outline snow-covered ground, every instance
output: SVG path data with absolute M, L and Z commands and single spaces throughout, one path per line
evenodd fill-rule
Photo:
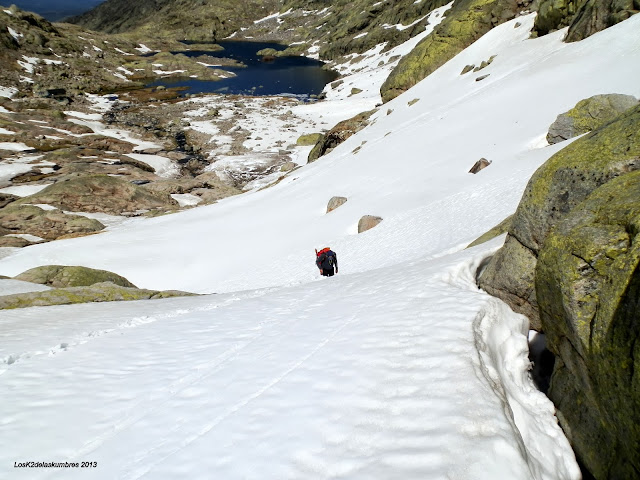
M 533 15 L 499 26 L 411 90 L 382 107 L 372 118 L 376 122 L 315 162 L 291 173 L 276 185 L 169 216 L 127 222 L 99 235 L 27 247 L 0 260 L 0 274 L 13 275 L 41 264 L 78 264 L 115 271 L 141 287 L 182 289 L 218 295 L 156 301 L 31 308 L 0 313 L 0 371 L 0 478 L 59 478 L 388 479 L 576 479 L 580 476 L 569 445 L 556 424 L 551 403 L 534 388 L 527 374 L 526 320 L 475 287 L 476 267 L 501 244 L 501 238 L 467 251 L 462 247 L 514 211 L 528 179 L 536 168 L 564 145 L 547 146 L 544 137 L 555 117 L 582 99 L 600 93 L 640 94 L 640 14 L 580 43 L 562 44 L 563 30 L 538 39 L 528 39 Z M 339 254 L 340 275 L 329 279 L 318 277 L 312 249 L 329 245 Z M 15 468 L 14 461 L 98 462 L 92 469 Z M 352 107 L 350 99 L 298 107 L 314 116 Z M 355 227 L 363 214 L 380 215 L 384 220 L 376 228 L 358 235 Z M 459 75 L 464 66 L 495 56 L 492 64 L 476 74 Z M 491 166 L 476 175 L 466 173 L 480 156 L 492 160 Z M 333 195 L 347 196 L 348 202 L 327 215 L 326 204 Z

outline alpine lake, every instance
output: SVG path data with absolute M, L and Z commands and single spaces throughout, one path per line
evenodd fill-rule
M 181 91 L 181 95 L 207 93 L 265 96 L 276 95 L 294 96 L 306 101 L 321 93 L 325 85 L 340 76 L 337 72 L 323 68 L 324 63 L 311 58 L 299 56 L 260 56 L 256 53 L 268 47 L 280 52 L 287 47 L 277 43 L 242 41 L 222 41 L 218 43 L 223 50 L 191 50 L 176 52 L 190 57 L 197 57 L 205 55 L 210 57 L 231 59 L 242 64 L 242 66 L 210 66 L 231 72 L 236 76 L 216 81 L 202 80 L 195 78 L 166 77 L 152 82 L 146 87 L 157 87 L 176 88 Z

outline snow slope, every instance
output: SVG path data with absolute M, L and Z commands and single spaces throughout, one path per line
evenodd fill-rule
M 407 93 L 384 105 L 374 117 L 375 123 L 311 165 L 303 167 L 274 186 L 173 215 L 115 225 L 101 235 L 31 246 L 0 260 L 0 274 L 13 275 L 40 264 L 79 264 L 115 271 L 143 288 L 177 288 L 218 295 L 158 301 L 34 308 L 0 313 L 2 372 L 0 376 L 0 478 L 149 478 L 300 479 L 305 478 L 574 479 L 580 476 L 568 443 L 557 426 L 550 401 L 534 389 L 527 373 L 526 320 L 474 287 L 475 269 L 502 241 L 462 251 L 465 244 L 512 213 L 531 173 L 563 145 L 545 146 L 544 136 L 555 116 L 589 95 L 613 92 L 640 95 L 640 14 L 576 44 L 562 44 L 564 30 L 535 40 L 528 39 L 532 15 L 499 26 Z M 318 278 L 312 248 L 328 245 L 338 252 L 341 274 L 330 279 Z M 15 469 L 13 462 L 30 461 L 97 461 L 96 469 Z M 383 216 L 383 223 L 366 233 L 356 235 L 356 224 L 363 213 Z M 459 75 L 464 66 L 496 56 L 492 64 L 477 74 Z M 325 215 L 326 203 L 332 195 L 348 196 L 348 203 Z M 466 172 L 482 156 L 494 162 L 476 176 Z

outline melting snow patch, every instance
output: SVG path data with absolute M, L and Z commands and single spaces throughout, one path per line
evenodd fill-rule
M 103 115 L 99 114 L 89 114 L 81 112 L 73 111 L 64 111 L 64 113 L 68 116 L 82 119 L 91 120 L 101 120 Z
M 17 88 L 13 87 L 6 87 L 0 86 L 0 97 L 9 98 L 13 97 L 18 90 Z M 3 113 L 11 113 L 3 107 L 0 107 L 0 112 Z
M 7 135 L 15 135 L 15 132 L 8 130 L 4 128 L 0 127 L 0 134 Z
M 135 50 L 137 50 L 142 54 L 151 52 L 152 50 L 148 47 L 145 45 L 141 43 L 140 46 L 135 48 Z
M 181 70 L 167 71 L 157 70 L 153 70 L 153 72 L 159 75 L 171 75 L 179 73 L 183 73 L 187 71 L 185 70 Z
M 0 150 L 19 151 L 25 151 L 32 150 L 32 147 L 30 147 L 20 142 L 0 142 Z
M 179 203 L 180 207 L 190 206 L 194 206 L 203 201 L 200 197 L 188 193 L 186 194 L 171 194 L 170 196 Z
M 39 242 L 44 240 L 44 239 L 38 236 L 33 235 L 29 234 L 8 234 L 4 236 L 11 237 L 21 238 L 32 242 Z
M 135 54 L 128 53 L 116 47 L 115 50 L 116 51 L 119 53 L 122 53 L 120 54 L 128 56 L 132 56 Z
M 51 184 L 46 184 L 44 185 L 20 185 L 12 186 L 0 189 L 0 193 L 5 193 L 13 195 L 20 197 L 26 197 L 34 194 L 39 192 L 49 186 Z
M 145 163 L 154 168 L 156 174 L 161 177 L 168 178 L 176 177 L 179 173 L 179 167 L 168 158 L 159 155 L 141 154 L 133 154 L 126 154 L 126 156 Z
M 25 60 L 23 61 L 18 60 L 17 63 L 24 69 L 29 73 L 33 73 L 34 71 L 34 66 L 38 64 L 39 60 L 39 58 L 35 57 L 31 57 L 24 55 L 21 57 Z
M 17 41 L 22 38 L 24 37 L 24 35 L 20 33 L 19 33 L 10 27 L 7 27 L 9 32 L 13 38 Z

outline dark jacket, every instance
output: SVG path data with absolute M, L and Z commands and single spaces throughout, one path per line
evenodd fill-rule
M 335 273 L 339 272 L 338 271 L 338 265 L 337 256 L 335 252 L 330 250 L 326 251 L 322 251 L 317 257 L 316 260 L 316 264 L 319 269 L 326 271 L 332 271 L 335 267 Z

